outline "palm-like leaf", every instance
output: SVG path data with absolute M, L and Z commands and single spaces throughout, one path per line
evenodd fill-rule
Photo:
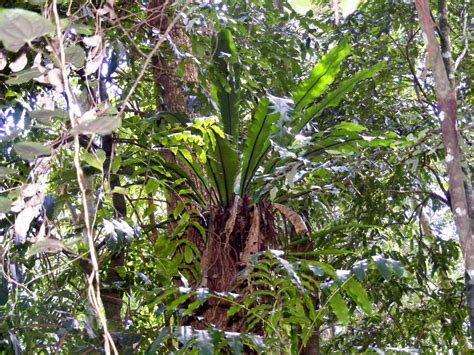
M 233 139 L 234 142 L 238 141 L 240 120 L 238 107 L 239 103 L 240 75 L 240 65 L 236 48 L 230 30 L 223 29 L 218 33 L 214 58 L 212 92 L 213 96 L 219 107 L 220 111 L 220 116 L 223 127 L 224 133 Z
M 238 154 L 230 140 L 220 137 L 216 137 L 216 146 L 209 152 L 207 166 L 208 174 L 218 194 L 221 205 L 228 207 L 230 205 L 233 199 L 234 189 L 236 180 L 240 167 L 240 163 Z
M 270 135 L 274 129 L 274 125 L 280 115 L 275 112 L 270 112 L 271 108 L 269 99 L 265 98 L 260 102 L 249 130 L 249 134 L 245 144 L 245 147 L 243 152 L 242 169 L 240 185 L 240 196 L 244 195 L 255 173 L 269 149 L 271 145 L 270 142 Z
M 312 102 L 326 91 L 330 84 L 332 84 L 340 70 L 340 63 L 351 53 L 351 47 L 345 39 L 338 46 L 333 49 L 326 55 L 322 59 L 313 69 L 309 77 L 302 82 L 293 94 L 293 100 L 295 104 L 295 111 L 299 111 Z
M 337 89 L 331 92 L 321 101 L 317 104 L 307 109 L 300 122 L 297 123 L 294 132 L 297 133 L 309 122 L 318 116 L 327 108 L 337 106 L 347 93 L 353 90 L 354 86 L 360 82 L 371 77 L 384 66 L 384 63 L 379 63 L 368 69 L 356 73 L 353 77 L 342 82 Z

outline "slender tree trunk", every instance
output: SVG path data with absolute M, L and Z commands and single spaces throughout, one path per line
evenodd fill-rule
M 462 168 L 462 153 L 459 142 L 459 135 L 457 127 L 457 108 L 456 91 L 454 77 L 454 71 L 451 58 L 447 9 L 446 0 L 439 0 L 440 20 L 441 47 L 438 43 L 434 29 L 435 25 L 432 18 L 428 0 L 415 0 L 420 23 L 426 38 L 429 59 L 432 67 L 435 84 L 435 91 L 438 103 L 439 116 L 441 125 L 443 144 L 446 150 L 446 159 L 451 207 L 459 236 L 465 265 L 465 275 L 467 295 L 467 303 L 471 328 L 471 336 L 474 341 L 474 220 L 471 207 L 472 199 L 470 195 L 472 188 L 472 182 L 468 180 L 466 175 Z

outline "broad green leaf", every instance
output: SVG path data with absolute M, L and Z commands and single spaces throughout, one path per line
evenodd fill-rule
M 167 305 L 167 310 L 173 312 L 177 310 L 178 306 L 179 306 L 187 300 L 193 294 L 189 293 L 185 293 Z
M 293 95 L 293 99 L 296 111 L 300 110 L 312 102 L 326 91 L 330 84 L 332 84 L 340 70 L 340 63 L 351 53 L 351 45 L 348 44 L 347 40 L 343 40 L 338 46 L 333 49 L 326 55 L 322 59 L 315 67 L 310 74 L 310 76 L 301 83 L 296 91 Z
M 213 355 L 214 353 L 214 345 L 213 340 L 211 336 L 207 330 L 195 330 L 194 332 L 194 336 L 197 346 L 200 355 Z
M 0 39 L 3 43 L 5 48 L 9 51 L 16 52 L 24 45 L 41 36 L 51 33 L 54 29 L 54 25 L 48 20 L 39 14 L 38 13 L 21 9 L 0 9 Z
M 169 327 L 166 327 L 162 330 L 161 330 L 157 337 L 153 342 L 150 347 L 145 354 L 147 355 L 151 355 L 158 354 L 162 343 L 166 337 L 170 334 L 170 330 Z
M 84 152 L 82 153 L 82 157 L 86 163 L 100 171 L 103 171 L 103 164 L 105 163 L 106 159 L 106 155 L 104 151 L 100 149 L 99 149 L 94 153 L 90 154 L 92 153 Z
M 309 108 L 305 113 L 303 118 L 296 126 L 296 132 L 298 132 L 309 122 L 320 115 L 326 108 L 337 106 L 342 99 L 354 88 L 356 84 L 362 81 L 372 77 L 375 73 L 383 68 L 384 64 L 383 62 L 377 64 L 369 69 L 363 70 L 354 75 L 353 77 L 342 82 L 337 89 L 327 94 L 327 95 L 322 101 L 315 105 Z
M 356 262 L 352 268 L 352 270 L 357 278 L 361 281 L 364 279 L 368 269 L 368 261 L 366 260 L 363 260 Z
M 348 325 L 350 319 L 349 310 L 342 296 L 338 293 L 332 295 L 329 301 L 329 303 L 339 321 L 340 321 L 342 325 L 347 326 L 347 323 Z
M 345 290 L 362 310 L 368 315 L 371 315 L 372 311 L 372 303 L 369 298 L 367 292 L 364 288 L 358 281 L 353 278 L 349 278 L 348 280 L 344 282 L 343 286 Z
M 240 183 L 240 196 L 244 195 L 250 183 L 271 145 L 270 142 L 270 136 L 274 128 L 274 123 L 278 120 L 279 114 L 270 112 L 270 101 L 266 98 L 260 101 L 251 124 L 243 153 L 243 159 Z
M 26 254 L 26 258 L 28 258 L 35 255 L 39 253 L 47 252 L 56 253 L 64 249 L 66 249 L 66 247 L 62 241 L 60 240 L 55 239 L 51 238 L 47 238 L 38 241 L 32 244 L 28 250 Z
M 239 109 L 240 69 L 240 65 L 237 50 L 230 31 L 226 29 L 222 29 L 217 36 L 216 48 L 214 54 L 213 80 L 212 85 L 212 94 L 219 107 L 222 125 L 225 133 L 231 137 L 236 141 L 239 136 L 239 130 L 240 122 Z
M 71 64 L 78 69 L 83 67 L 85 63 L 85 53 L 83 48 L 77 45 L 65 48 L 64 53 L 65 51 L 65 56 L 66 62 L 67 64 Z
M 202 305 L 202 301 L 198 299 L 197 300 L 191 303 L 188 307 L 183 313 L 182 316 L 185 317 L 191 314 L 196 310 Z
M 218 194 L 221 203 L 225 206 L 229 206 L 233 200 L 234 190 L 237 176 L 239 171 L 240 161 L 237 153 L 230 141 L 216 136 L 216 148 L 208 153 L 208 162 L 207 167 L 209 175 Z
M 62 120 L 66 120 L 68 117 L 68 113 L 66 110 L 58 109 L 52 110 L 42 109 L 38 109 L 40 110 L 36 110 L 28 112 L 28 113 L 30 117 L 35 119 L 44 124 L 46 124 L 50 123 L 51 119 L 54 117 L 59 118 Z
M 227 312 L 227 317 L 230 318 L 232 317 L 239 312 L 242 308 L 242 306 L 240 305 L 234 305 L 230 307 Z
M 358 124 L 351 122 L 341 122 L 341 123 L 335 126 L 334 128 L 335 130 L 337 129 L 344 130 L 350 132 L 362 132 L 366 130 L 367 130 L 367 128 Z
M 39 156 L 47 156 L 51 154 L 50 148 L 38 142 L 22 142 L 14 144 L 13 148 L 20 158 L 27 160 L 32 160 Z
M 0 196 L 0 213 L 8 213 L 10 210 L 12 202 L 11 201 L 9 198 L 2 196 Z
M 31 80 L 39 77 L 44 74 L 42 74 L 38 69 L 39 68 L 31 68 L 24 70 L 15 74 L 16 75 L 12 77 L 7 80 L 6 79 L 6 84 L 11 85 L 19 85 L 27 82 Z
M 96 119 L 86 120 L 82 122 L 78 125 L 71 129 L 71 134 L 77 135 L 82 134 L 91 134 L 106 135 L 110 134 L 117 129 L 121 127 L 121 120 L 117 117 L 104 116 Z
M 384 279 L 388 280 L 390 279 L 392 275 L 392 271 L 387 262 L 387 261 L 388 260 L 381 256 L 378 255 L 373 257 L 373 259 L 380 274 Z

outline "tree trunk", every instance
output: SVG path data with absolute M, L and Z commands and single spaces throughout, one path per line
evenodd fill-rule
M 459 134 L 457 128 L 457 106 L 455 82 L 450 48 L 449 32 L 446 0 L 439 0 L 440 18 L 441 46 L 438 44 L 434 30 L 435 26 L 431 14 L 428 0 L 415 0 L 420 23 L 425 34 L 428 50 L 428 54 L 433 72 L 435 84 L 435 91 L 438 103 L 439 116 L 441 125 L 443 144 L 446 150 L 446 159 L 451 207 L 459 236 L 464 260 L 468 310 L 471 326 L 471 336 L 474 342 L 474 221 L 471 208 L 472 196 L 468 196 L 472 190 L 472 182 L 468 180 L 462 168 L 462 153 L 459 142 Z

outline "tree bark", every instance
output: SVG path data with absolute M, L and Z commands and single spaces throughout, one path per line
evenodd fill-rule
M 468 310 L 471 327 L 471 336 L 474 342 L 474 237 L 473 233 L 474 227 L 470 205 L 472 197 L 466 194 L 473 190 L 468 188 L 473 184 L 465 178 L 466 176 L 462 169 L 462 153 L 459 142 L 459 135 L 457 127 L 457 110 L 456 89 L 454 85 L 454 73 L 449 59 L 451 55 L 449 44 L 449 32 L 447 24 L 447 10 L 444 0 L 440 0 L 441 36 L 441 46 L 438 44 L 434 30 L 435 26 L 431 14 L 428 0 L 415 0 L 416 7 L 421 27 L 426 37 L 429 58 L 433 73 L 441 127 L 443 144 L 446 151 L 446 159 L 451 207 L 459 236 L 464 260 Z

